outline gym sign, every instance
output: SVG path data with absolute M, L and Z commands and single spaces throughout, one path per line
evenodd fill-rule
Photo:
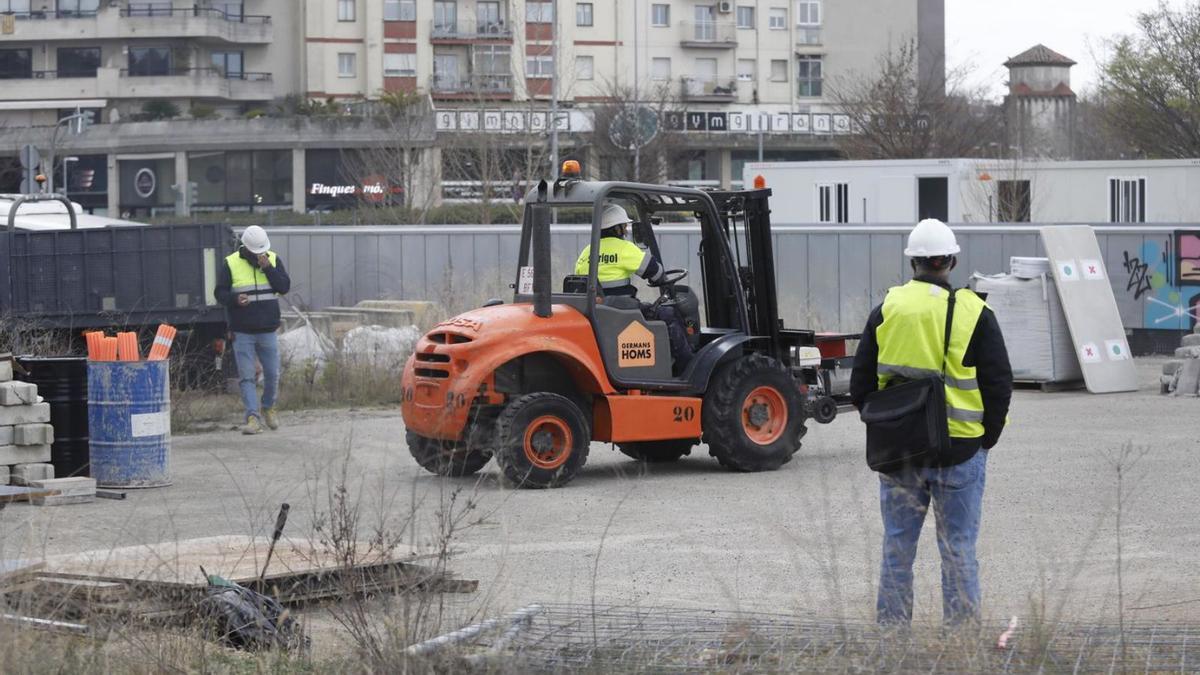
M 708 111 L 675 110 L 658 113 L 659 128 L 667 132 L 701 133 L 829 135 L 853 133 L 853 125 L 849 115 L 840 113 L 803 113 L 754 110 L 746 111 Z M 487 110 L 437 110 L 435 114 L 435 126 L 438 133 L 544 133 L 550 129 L 550 114 L 545 112 Z M 593 131 L 595 124 L 594 111 L 579 109 L 558 112 L 555 119 L 558 132 L 583 133 Z

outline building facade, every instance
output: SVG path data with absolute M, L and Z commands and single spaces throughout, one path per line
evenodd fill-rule
M 881 53 L 913 40 L 919 46 L 922 75 L 943 73 L 944 0 L 863 0 L 851 4 L 810 0 L 595 0 L 0 0 L 0 79 L 5 80 L 0 133 L 0 190 L 15 191 L 21 174 L 18 149 L 28 143 L 42 151 L 42 170 L 88 208 L 137 215 L 161 211 L 332 207 L 364 196 L 401 194 L 414 204 L 502 192 L 547 172 L 551 131 L 557 131 L 560 155 L 580 158 L 592 176 L 627 177 L 630 147 L 647 148 L 640 177 L 705 185 L 735 185 L 746 161 L 819 159 L 835 156 L 834 136 L 851 130 L 827 101 L 838 79 L 870 74 Z M 78 111 L 91 112 L 96 123 L 78 136 L 59 120 Z M 379 109 L 397 103 L 423 118 L 380 121 Z M 380 147 L 403 146 L 404 162 L 392 162 Z

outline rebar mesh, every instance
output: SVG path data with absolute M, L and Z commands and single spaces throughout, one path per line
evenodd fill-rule
M 915 628 L 900 634 L 862 622 L 808 620 L 774 614 L 652 608 L 602 607 L 546 604 L 519 632 L 507 631 L 504 637 L 490 637 L 509 665 L 528 672 L 748 672 L 1103 673 L 1200 673 L 1200 625 L 1138 623 L 1125 625 L 1037 624 L 1018 625 L 1005 648 L 997 648 L 997 639 L 1008 626 L 988 626 L 960 632 Z

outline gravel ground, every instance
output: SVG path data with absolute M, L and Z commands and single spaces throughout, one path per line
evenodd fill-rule
M 47 509 L 18 505 L 0 512 L 0 557 L 10 558 L 226 534 L 267 534 L 280 501 L 293 504 L 289 535 L 311 534 L 316 514 L 328 509 L 329 486 L 344 469 L 351 497 L 361 505 L 364 529 L 382 523 L 404 528 L 414 544 L 426 544 L 436 535 L 435 514 L 473 502 L 469 525 L 455 534 L 455 571 L 481 581 L 479 594 L 455 599 L 467 614 L 499 612 L 537 601 L 793 611 L 825 617 L 865 618 L 872 615 L 880 539 L 876 478 L 863 463 L 863 426 L 850 414 L 827 426 L 813 426 L 796 458 L 777 473 L 737 474 L 722 470 L 702 446 L 679 463 L 640 472 L 637 464 L 605 445 L 595 445 L 581 474 L 563 490 L 515 491 L 500 485 L 494 464 L 473 479 L 443 479 L 426 474 L 404 448 L 402 420 L 395 411 L 328 411 L 285 415 L 283 430 L 249 438 L 224 430 L 173 439 L 173 487 L 129 492 L 129 499 Z M 1089 621 L 1117 620 L 1117 466 L 1121 464 L 1126 494 L 1120 509 L 1125 618 L 1153 620 L 1200 619 L 1200 531 L 1196 479 L 1200 472 L 1196 426 L 1200 401 L 1158 395 L 1161 360 L 1140 359 L 1141 391 L 1117 395 L 1018 391 L 1009 429 L 990 457 L 980 549 L 986 614 L 993 620 L 1044 613 Z M 936 621 L 941 613 L 937 554 L 930 517 L 920 550 L 916 574 L 917 616 Z

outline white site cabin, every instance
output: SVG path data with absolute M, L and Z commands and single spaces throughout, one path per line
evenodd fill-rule
M 1084 224 L 1197 222 L 1200 218 L 1200 159 L 1168 160 L 1094 161 L 926 159 L 918 160 L 882 160 L 746 163 L 743 184 L 750 186 L 760 174 L 772 190 L 772 223 L 782 225 L 821 223 L 911 223 L 929 216 L 956 223 L 1003 222 L 1076 223 Z

